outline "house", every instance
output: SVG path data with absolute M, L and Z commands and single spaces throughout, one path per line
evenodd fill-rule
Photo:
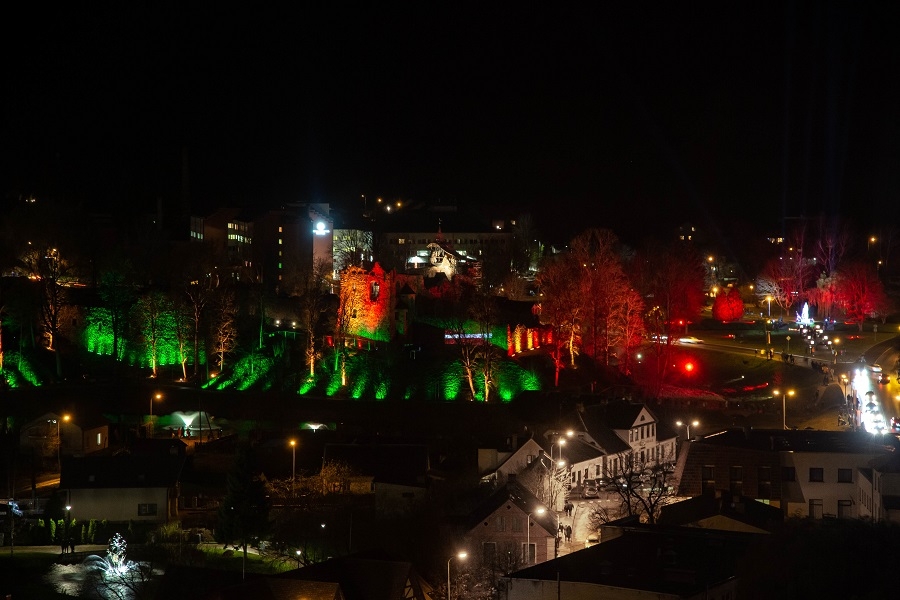
M 105 519 L 111 521 L 152 521 L 164 523 L 177 518 L 178 481 L 184 461 L 184 457 L 139 456 L 122 454 L 115 456 L 68 457 L 62 462 L 60 491 L 65 493 L 75 515 L 80 519 Z
M 557 514 L 549 510 L 532 494 L 513 479 L 477 506 L 465 520 L 462 533 L 471 563 L 500 572 L 507 572 L 526 564 L 543 562 L 556 556 L 557 530 Z
M 562 422 L 562 429 L 548 432 L 550 457 L 564 460 L 568 466 L 571 486 L 581 486 L 585 481 L 612 477 L 624 471 L 631 465 L 646 465 L 667 462 L 674 462 L 677 434 L 658 419 L 646 405 L 624 401 L 615 401 L 591 406 L 579 405 L 578 409 Z M 567 435 L 561 437 L 558 431 L 566 431 Z
M 430 463 L 427 446 L 411 444 L 343 444 L 331 443 L 324 446 L 323 465 L 334 463 L 346 465 L 350 473 L 336 473 L 341 479 L 330 482 L 330 493 L 338 492 L 364 494 L 374 494 L 376 511 L 383 516 L 395 515 L 407 512 L 426 500 L 428 491 L 428 473 Z
M 514 475 L 520 472 L 545 452 L 539 443 L 531 437 L 518 446 L 518 436 L 512 435 L 507 438 L 505 444 L 499 448 L 478 448 L 478 471 L 483 483 L 488 482 L 501 485 L 507 481 L 510 475 Z
M 702 529 L 653 526 L 634 524 L 623 528 L 609 539 L 591 547 L 502 576 L 498 582 L 499 600 L 542 600 L 548 598 L 587 598 L 622 599 L 651 598 L 658 600 L 725 598 L 736 598 L 738 563 L 757 534 Z
M 876 458 L 892 455 L 900 449 L 900 442 L 892 436 L 875 436 L 866 432 L 799 430 L 763 430 L 731 428 L 686 443 L 679 459 L 680 476 L 678 491 L 680 496 L 719 495 L 726 491 L 733 497 L 750 497 L 780 508 L 786 516 L 855 518 L 861 516 L 859 495 L 865 484 L 859 485 L 860 473 Z
M 878 521 L 887 521 L 900 524 L 900 455 L 888 455 L 875 459 L 872 463 L 870 468 L 859 469 L 856 500 L 859 507 L 859 516 L 869 518 Z
M 48 458 L 57 459 L 57 452 L 62 456 L 82 455 L 105 450 L 109 444 L 109 422 L 100 415 L 83 414 L 73 415 L 48 412 L 24 424 L 20 432 L 20 447 L 34 451 Z

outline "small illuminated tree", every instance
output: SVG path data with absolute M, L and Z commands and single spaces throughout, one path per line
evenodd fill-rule
M 237 329 L 236 325 L 237 309 L 234 290 L 227 286 L 219 289 L 213 300 L 213 305 L 211 338 L 214 344 L 214 351 L 217 357 L 218 369 L 224 369 L 226 357 L 234 350 L 237 344 Z

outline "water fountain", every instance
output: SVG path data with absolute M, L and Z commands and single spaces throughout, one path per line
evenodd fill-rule
M 809 326 L 813 325 L 814 321 L 809 317 L 809 307 L 808 302 L 805 302 L 800 313 L 797 313 L 797 323 L 802 326 Z
M 95 555 L 88 556 L 79 564 L 71 565 L 57 564 L 52 566 L 50 570 L 43 578 L 57 593 L 78 597 L 105 599 L 128 599 L 135 598 L 141 586 L 149 580 L 153 570 L 145 563 L 126 560 L 127 543 L 121 535 L 117 533 L 110 539 L 105 558 Z

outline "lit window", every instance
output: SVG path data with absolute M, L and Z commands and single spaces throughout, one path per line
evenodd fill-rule
M 282 245 L 283 241 L 280 237 L 278 240 L 278 244 L 281 245 Z
M 101 433 L 97 433 L 96 438 L 96 444 L 97 446 L 101 446 L 102 444 L 102 435 Z
M 282 233 L 283 231 L 283 230 L 282 226 L 279 226 L 278 229 L 278 233 Z

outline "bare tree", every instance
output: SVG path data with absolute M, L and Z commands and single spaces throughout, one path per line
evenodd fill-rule
M 560 372 L 564 366 L 564 351 L 567 351 L 570 363 L 573 368 L 578 351 L 576 339 L 582 312 L 582 306 L 577 300 L 577 288 L 572 283 L 572 268 L 559 256 L 553 256 L 544 260 L 538 273 L 536 280 L 540 287 L 541 298 L 540 309 L 540 322 L 551 327 L 551 354 L 554 364 L 554 385 L 558 387 Z
M 333 244 L 334 260 L 334 267 L 338 272 L 342 272 L 350 267 L 370 268 L 373 251 L 373 232 L 354 229 L 336 230 Z
M 625 516 L 638 516 L 650 523 L 655 523 L 663 506 L 672 500 L 675 494 L 674 477 L 674 456 L 653 457 L 647 456 L 642 460 L 635 452 L 620 457 L 619 468 L 614 471 L 610 468 L 605 469 L 600 489 L 618 498 L 620 513 Z M 607 460 L 608 465 L 614 462 Z
M 323 259 L 318 259 L 309 270 L 299 277 L 293 293 L 298 296 L 298 305 L 302 329 L 306 332 L 306 341 L 305 360 L 309 368 L 309 378 L 315 377 L 315 367 L 319 352 L 316 346 L 317 336 L 321 319 L 327 308 L 326 295 L 329 289 L 328 282 L 330 275 L 329 263 Z
M 234 350 L 237 344 L 237 329 L 236 324 L 237 306 L 234 289 L 229 286 L 223 286 L 214 297 L 212 307 L 213 308 L 211 338 L 214 344 L 214 351 L 217 357 L 218 367 L 220 371 L 224 369 L 226 357 Z

